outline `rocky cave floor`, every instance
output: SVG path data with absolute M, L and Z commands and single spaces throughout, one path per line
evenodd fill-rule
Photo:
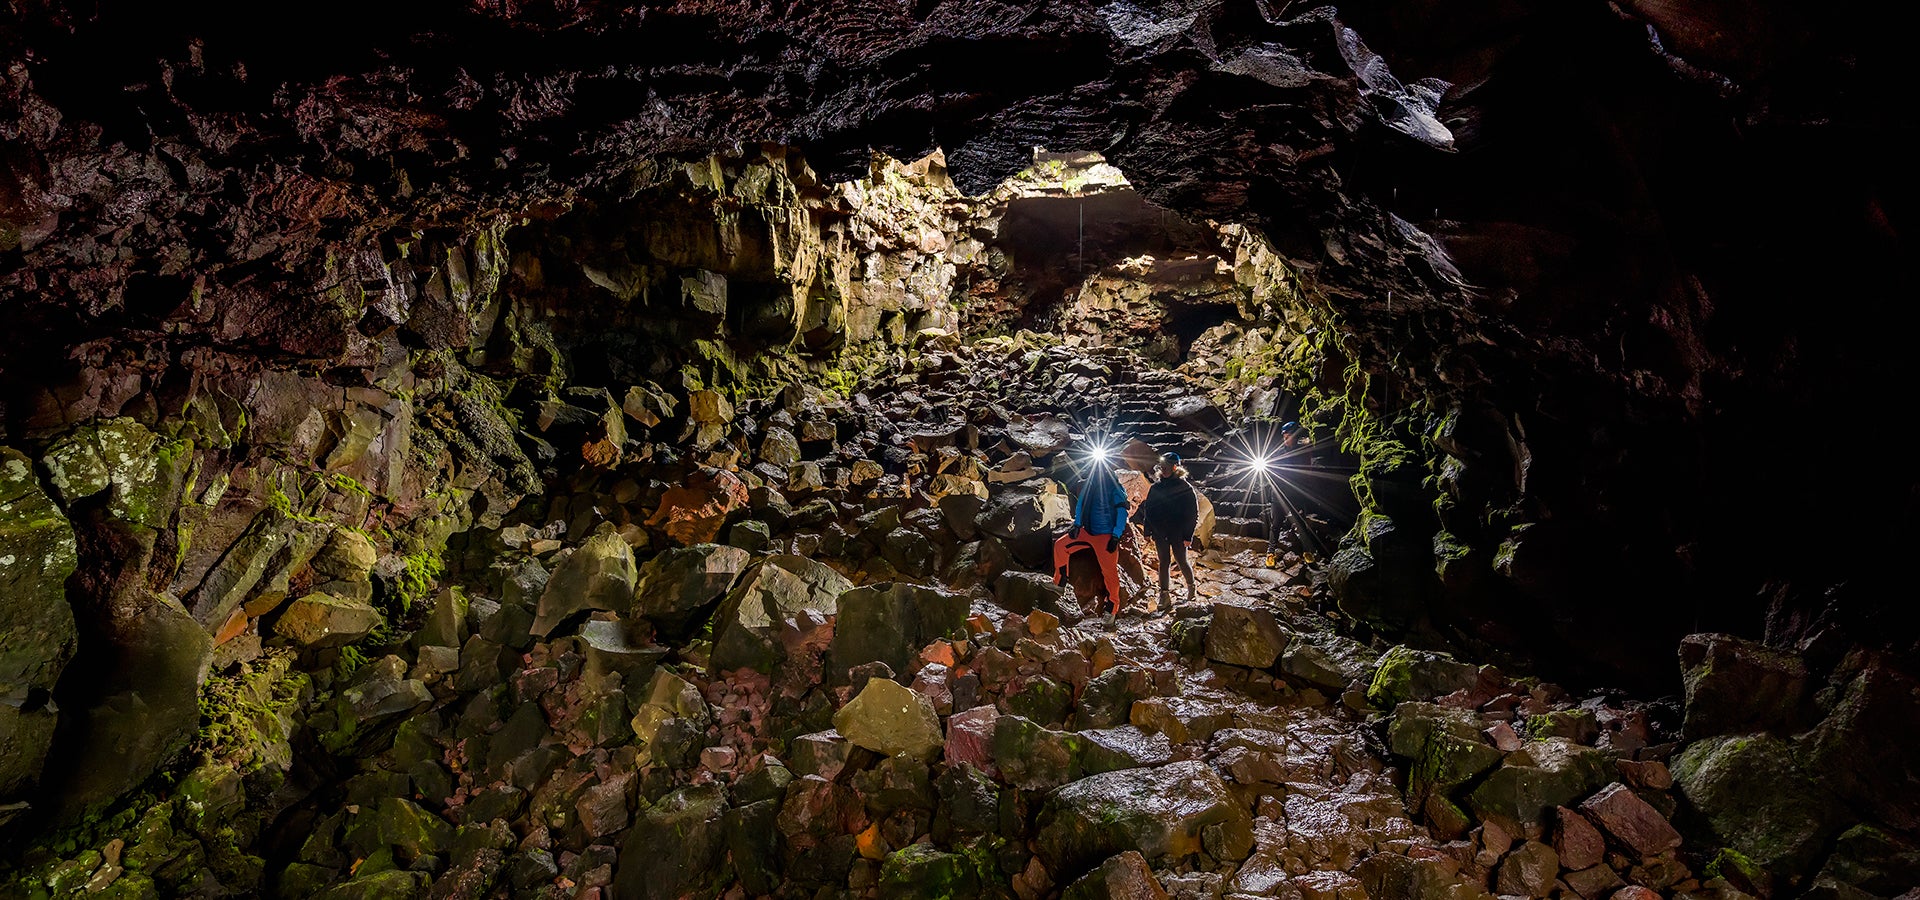
M 1083 570 L 1061 588 L 1048 577 L 1050 536 L 1067 522 L 1074 441 L 1103 410 L 1169 404 L 1196 391 L 1121 354 L 925 335 L 911 361 L 838 395 L 798 386 L 736 408 L 715 392 L 630 393 L 624 409 L 635 432 L 685 418 L 679 441 L 630 441 L 619 465 L 586 469 L 499 529 L 465 535 L 404 620 L 385 624 L 371 603 L 374 548 L 350 529 L 333 530 L 284 608 L 238 619 L 222 635 L 191 760 L 90 821 L 43 839 L 4 881 L 7 896 L 549 897 L 554 898 L 782 897 L 1467 898 L 1736 898 L 1786 892 L 1749 855 L 1686 841 L 1671 823 L 1684 800 L 1701 811 L 1752 803 L 1785 744 L 1767 735 L 1678 743 L 1681 723 L 1765 721 L 1769 679 L 1794 677 L 1791 661 L 1723 635 L 1690 638 L 1687 708 L 1604 692 L 1581 696 L 1536 679 L 1344 632 L 1312 559 L 1214 525 L 1194 601 L 1160 610 L 1139 578 L 1153 566 L 1128 550 L 1129 611 L 1110 626 L 1094 615 Z M 1761 844 L 1819 878 L 1898 894 L 1904 858 L 1873 828 L 1829 841 L 1818 810 L 1782 822 Z M 552 419 L 599 414 L 556 406 Z

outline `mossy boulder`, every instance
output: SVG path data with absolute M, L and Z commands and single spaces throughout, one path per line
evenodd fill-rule
M 1708 836 L 1714 844 L 1730 847 L 1776 874 L 1790 878 L 1802 873 L 1818 858 L 1847 817 L 1843 809 L 1795 759 L 1792 745 L 1785 739 L 1769 734 L 1712 737 L 1689 745 L 1673 764 L 1674 782 L 1691 815 L 1682 821 Z
M 38 776 L 58 717 L 47 698 L 75 652 L 77 637 L 74 615 L 65 595 L 64 582 L 78 564 L 74 529 L 40 485 L 28 458 L 10 448 L 0 448 L 0 804 L 26 791 Z
M 1456 661 L 1449 654 L 1396 646 L 1381 657 L 1367 691 L 1367 699 L 1377 708 L 1389 708 L 1410 700 L 1426 700 L 1474 687 L 1479 681 L 1480 673 L 1478 667 Z
M 1396 707 L 1388 731 L 1388 743 L 1392 753 L 1409 760 L 1408 787 L 1410 806 L 1420 807 L 1430 793 L 1446 794 L 1500 763 L 1504 754 L 1483 740 L 1479 718 L 1471 712 L 1420 702 L 1406 702 Z
M 651 621 L 667 635 L 680 635 L 724 597 L 751 562 L 751 554 L 743 548 L 713 544 L 697 544 L 689 547 L 664 550 L 639 568 L 633 608 L 634 613 Z
M 345 646 L 363 638 L 383 621 L 382 615 L 366 602 L 324 593 L 312 593 L 295 600 L 280 615 L 274 625 L 274 634 L 303 648 L 316 649 Z
M 1171 862 L 1202 852 L 1205 831 L 1216 825 L 1233 832 L 1251 832 L 1251 816 L 1218 774 L 1202 762 L 1188 760 L 1156 768 L 1129 769 L 1095 775 L 1071 783 L 1053 792 L 1041 814 L 1035 845 L 1040 858 L 1060 880 L 1074 878 L 1113 855 L 1132 849 L 1152 861 Z
M 746 570 L 720 603 L 713 624 L 714 644 L 711 661 L 716 672 L 747 667 L 769 673 L 785 656 L 776 636 L 781 622 L 809 610 L 824 617 L 837 613 L 841 596 L 853 587 L 851 582 L 828 566 L 797 555 L 774 555 L 763 560 Z
M 1694 634 L 1682 640 L 1679 651 L 1685 694 L 1684 738 L 1697 739 L 1721 734 L 1788 729 L 1801 722 L 1807 691 L 1807 668 L 1799 656 L 1727 634 Z
M 903 756 L 920 760 L 931 760 L 944 748 L 945 740 L 938 717 L 931 702 L 925 696 L 885 678 L 871 678 L 856 697 L 834 715 L 834 728 L 854 744 L 887 756 Z
M 1485 777 L 1468 795 L 1468 805 L 1479 818 L 1494 820 L 1513 833 L 1520 833 L 1524 825 L 1540 821 L 1545 813 L 1559 806 L 1570 806 L 1611 781 L 1612 762 L 1604 752 L 1575 744 L 1560 738 L 1529 742 L 1520 750 L 1508 755 L 1504 763 Z
M 903 583 L 890 583 L 850 589 L 838 598 L 838 618 L 832 646 L 834 665 L 842 671 L 871 662 L 885 662 L 894 672 L 911 672 L 918 668 L 914 661 L 919 650 L 933 640 L 950 636 L 964 627 L 968 606 L 967 597 L 949 591 Z
M 531 633 L 541 636 L 549 635 L 565 621 L 590 610 L 610 611 L 625 614 L 632 608 L 637 577 L 637 571 L 631 548 L 610 526 L 603 525 L 566 559 L 553 573 L 540 597 Z
M 724 813 L 727 807 L 724 789 L 718 784 L 682 787 L 671 791 L 638 816 L 621 847 L 616 872 L 617 897 L 639 900 L 666 900 L 714 897 L 728 873 L 721 863 L 726 849 Z
M 915 844 L 889 854 L 882 864 L 878 895 L 885 900 L 958 900 L 980 896 L 984 885 L 995 875 L 990 868 L 970 854 L 947 852 L 928 844 Z
M 1266 669 L 1274 665 L 1291 640 L 1271 610 L 1228 603 L 1215 603 L 1206 633 L 1203 651 L 1207 658 L 1218 662 L 1258 669 Z

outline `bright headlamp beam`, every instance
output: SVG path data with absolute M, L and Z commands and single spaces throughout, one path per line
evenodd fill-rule
M 1110 448 L 1102 444 L 1096 444 L 1089 451 L 1091 459 L 1095 462 L 1105 462 L 1111 457 L 1112 453 Z

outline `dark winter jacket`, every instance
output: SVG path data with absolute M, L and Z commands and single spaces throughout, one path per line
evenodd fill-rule
M 1186 478 L 1176 475 L 1163 478 L 1152 485 L 1147 496 L 1137 511 L 1137 520 L 1150 537 L 1163 541 L 1187 541 L 1193 539 L 1198 523 L 1199 515 L 1196 491 Z

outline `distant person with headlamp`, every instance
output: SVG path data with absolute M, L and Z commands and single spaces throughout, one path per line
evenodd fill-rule
M 1188 545 L 1195 535 L 1199 518 L 1197 492 L 1187 478 L 1187 473 L 1178 454 L 1169 452 L 1161 455 L 1155 468 L 1156 479 L 1137 512 L 1139 523 L 1155 546 L 1159 569 L 1159 603 L 1162 610 L 1169 610 L 1170 566 L 1176 561 L 1186 582 L 1185 602 L 1191 602 L 1196 594 L 1194 576 L 1188 556 Z
M 1071 554 L 1080 549 L 1092 549 L 1099 565 L 1111 604 L 1111 611 L 1106 618 L 1110 622 L 1118 613 L 1122 603 L 1122 593 L 1118 572 L 1118 550 L 1128 528 L 1129 498 L 1106 458 L 1108 454 L 1095 450 L 1089 474 L 1078 501 L 1072 530 L 1054 543 L 1055 583 L 1065 583 Z

